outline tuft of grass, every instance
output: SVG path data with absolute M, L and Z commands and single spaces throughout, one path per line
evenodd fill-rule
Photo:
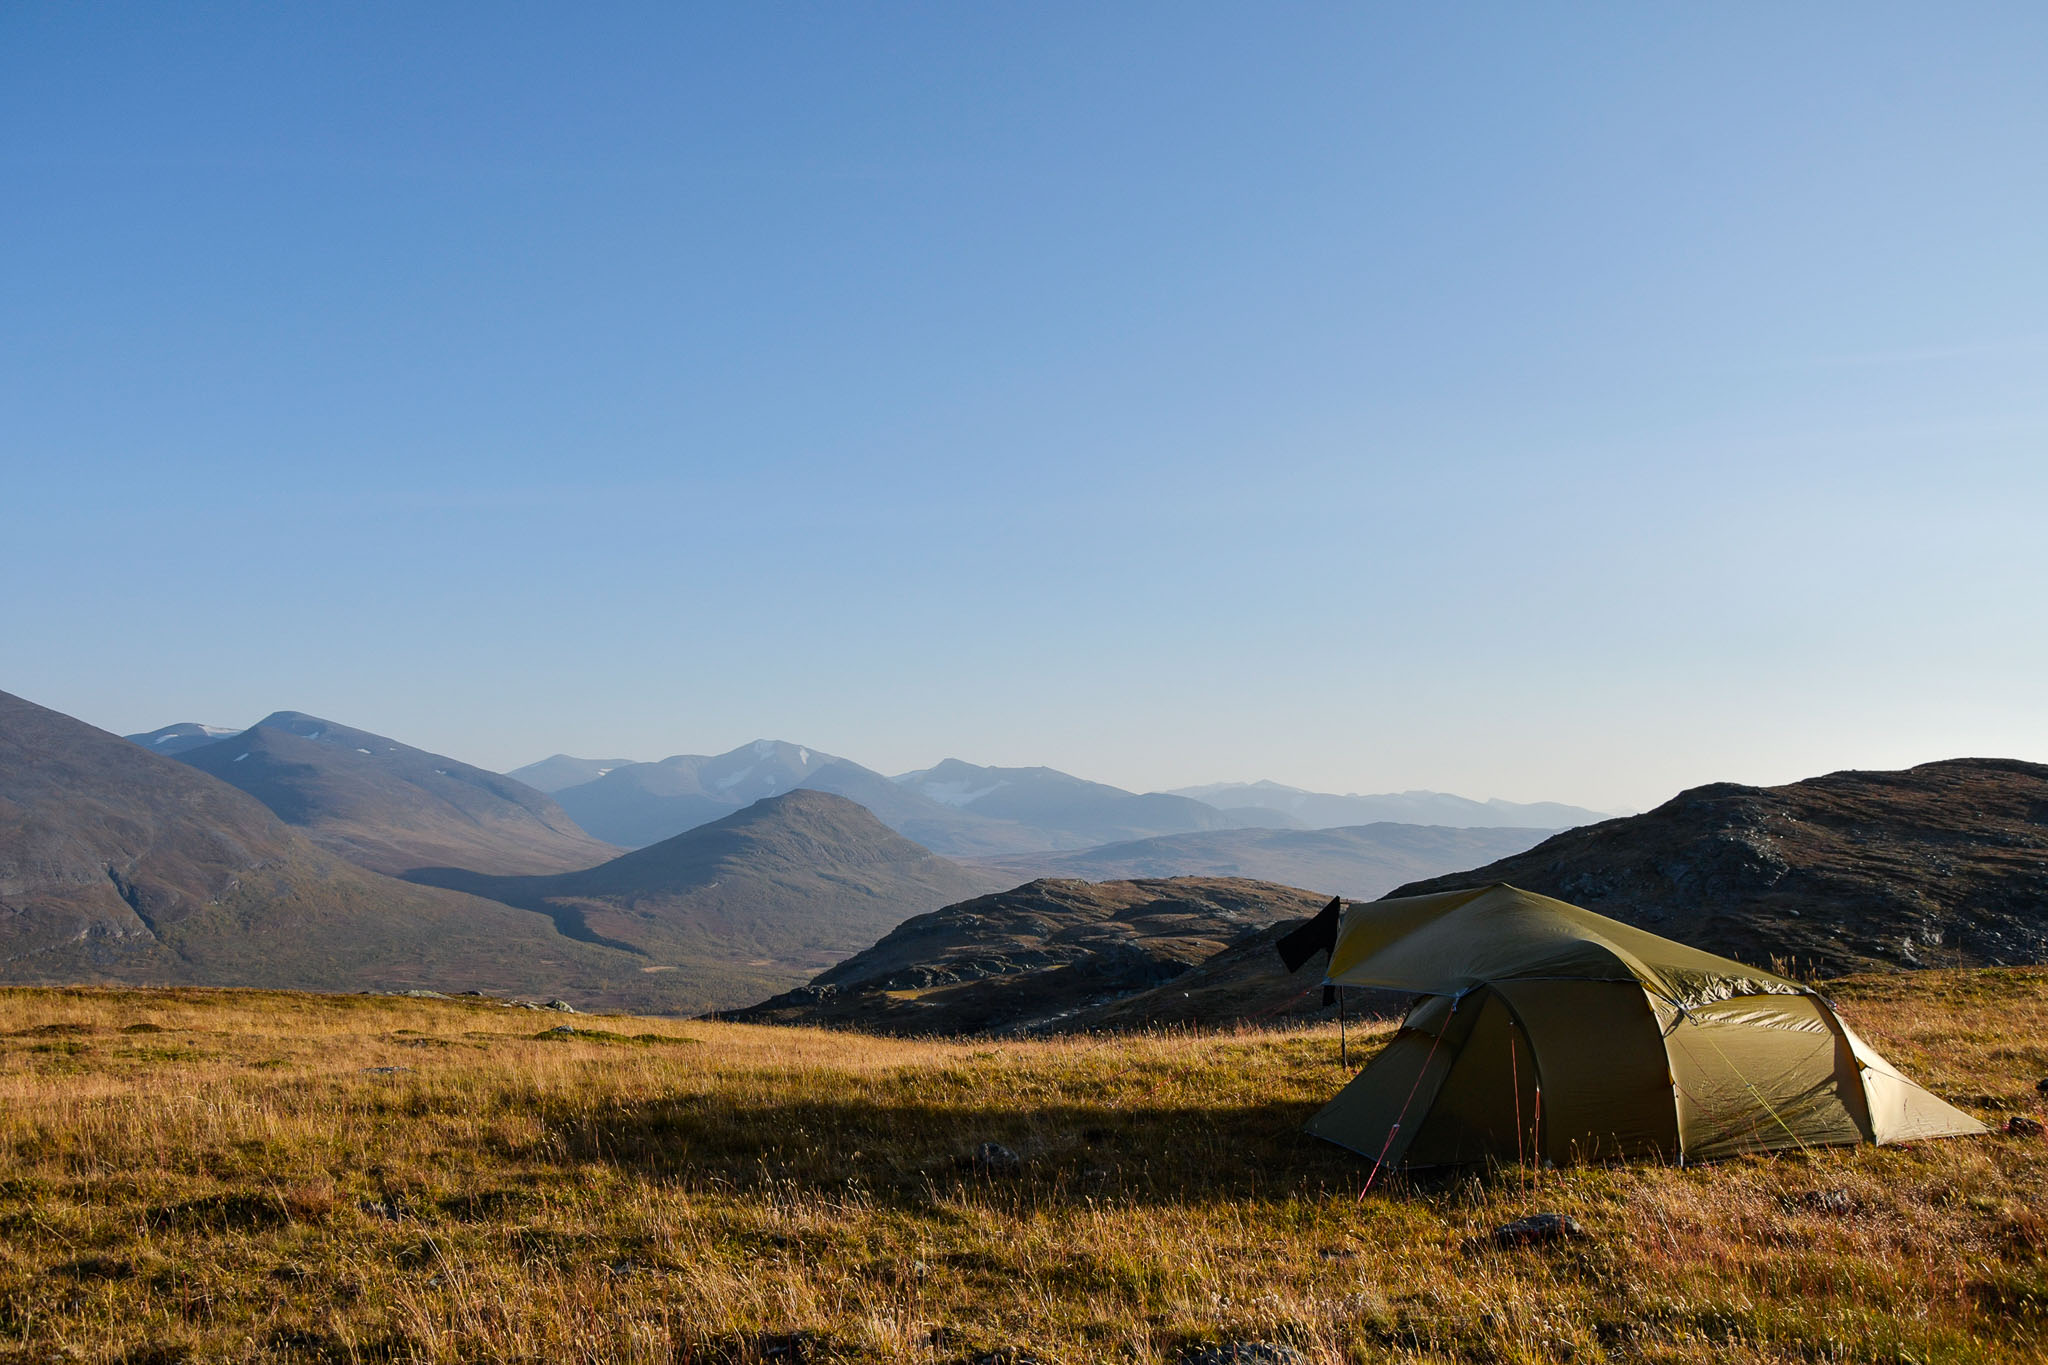
M 953 1043 L 673 1020 L 577 1016 L 562 1034 L 492 1003 L 227 991 L 0 991 L 0 1359 L 391 1361 L 972 1361 L 1006 1349 L 1047 1362 L 1170 1362 L 1202 1344 L 1285 1341 L 1316 1362 L 1985 1362 L 2041 1358 L 2048 1345 L 2048 1142 L 2006 1137 L 1757 1157 L 1711 1166 L 1477 1171 L 1434 1183 L 1382 1182 L 1362 1196 L 1366 1163 L 1299 1134 L 1300 1124 L 1345 1083 L 1334 1029 Z M 1828 988 L 1856 1028 L 1913 1076 L 1991 1119 L 2040 1110 L 2034 1083 L 2048 1068 L 2048 972 L 2003 970 L 1852 979 Z M 1483 1234 L 1539 1209 L 1570 1213 L 1593 1233 L 1586 1242 L 1496 1251 Z M 981 1142 L 1000 1142 L 1023 1158 L 1013 1174 L 971 1160 Z

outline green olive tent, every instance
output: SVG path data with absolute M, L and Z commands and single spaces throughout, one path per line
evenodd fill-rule
M 1330 948 L 1326 986 L 1384 988 L 1420 994 L 1393 1040 L 1308 1126 L 1309 1132 L 1391 1166 L 1424 1167 L 1497 1161 L 1706 1160 L 1772 1149 L 1867 1142 L 1884 1143 L 1985 1132 L 1984 1126 L 1900 1075 L 1807 987 L 1547 897 L 1498 884 L 1482 888 L 1356 904 L 1335 903 L 1282 949 L 1296 968 L 1318 947 Z

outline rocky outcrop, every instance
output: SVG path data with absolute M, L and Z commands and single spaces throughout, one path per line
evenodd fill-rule
M 1167 986 L 1248 935 L 1256 936 L 1278 919 L 1296 920 L 1320 907 L 1321 897 L 1299 889 L 1234 878 L 1174 878 L 1096 883 L 1046 879 L 910 919 L 865 951 L 787 993 L 724 1017 L 757 1022 L 838 1026 L 895 1034 L 1023 1032 L 1094 1026 L 1095 1011 Z
M 1996 965 L 2048 962 L 2048 766 L 2010 760 L 1960 758 L 1892 772 L 1846 771 L 1769 789 L 1722 783 L 1690 789 L 1649 813 L 1566 831 L 1528 851 L 1461 873 L 1411 883 L 1390 893 L 1399 896 L 1504 882 L 1559 898 L 1717 953 L 1812 975 L 1885 967 Z

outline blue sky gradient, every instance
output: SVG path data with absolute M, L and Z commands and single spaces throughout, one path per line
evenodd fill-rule
M 1260 776 L 1331 790 L 1432 789 L 1637 809 L 1702 780 L 1772 781 L 1977 752 L 2048 760 L 2048 80 L 2048 11 L 2039 6 L 1587 6 L 604 6 L 6 6 L 0 19 L 0 467 L 5 487 L 0 686 L 119 731 L 301 708 L 496 768 L 558 751 L 644 758 L 782 736 L 895 771 L 944 758 L 1051 765 L 1137 789 Z

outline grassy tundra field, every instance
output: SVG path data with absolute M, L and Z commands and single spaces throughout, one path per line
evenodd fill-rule
M 1296 1130 L 1343 1082 L 1335 1030 L 1009 1042 L 923 1042 L 685 1021 L 539 1014 L 489 1003 L 235 992 L 40 990 L 0 991 L 0 1361 L 95 1360 L 1171 1362 L 1211 1342 L 1285 1342 L 1313 1361 L 2010 1361 L 2048 1349 L 2048 1142 L 2003 1134 L 1906 1148 L 1813 1151 L 1704 1167 L 1505 1171 L 1425 1190 L 1390 1181 L 1361 1196 L 1367 1165 Z M 1851 979 L 1829 988 L 1854 1026 L 1918 1080 L 1995 1123 L 2035 1108 L 2048 1059 L 2048 972 L 1991 970 Z M 1573 1213 L 1592 1236 L 1552 1247 L 1499 1250 L 1469 1240 L 1538 1209 Z M 978 1171 L 967 1158 L 989 1140 L 1025 1158 L 1015 1173 Z

